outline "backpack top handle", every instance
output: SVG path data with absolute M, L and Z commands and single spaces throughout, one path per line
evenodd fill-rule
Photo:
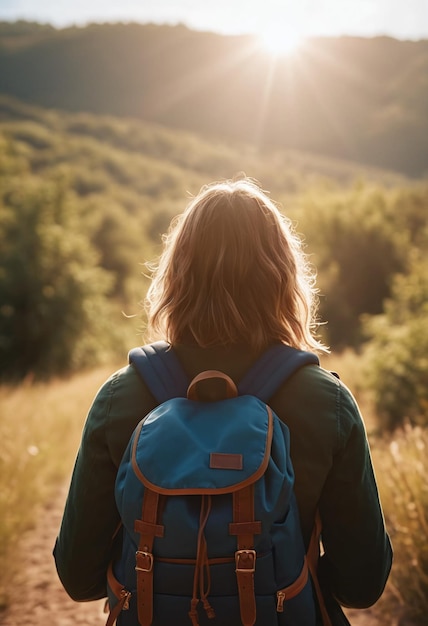
M 197 385 L 204 380 L 221 379 L 225 382 L 226 390 L 225 398 L 229 399 L 238 396 L 238 390 L 233 380 L 229 376 L 218 370 L 207 370 L 198 374 L 191 382 L 187 391 L 187 398 L 191 400 L 198 400 Z

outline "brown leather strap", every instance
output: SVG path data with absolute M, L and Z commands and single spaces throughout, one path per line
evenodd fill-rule
M 125 607 L 127 602 L 129 602 L 129 599 L 127 595 L 124 595 L 122 599 L 110 610 L 106 624 L 106 626 L 113 626 L 115 623 L 121 612 Z M 130 595 L 130 592 L 126 592 L 126 593 Z
M 322 525 L 319 512 L 317 509 L 314 526 L 307 553 L 308 566 L 317 597 L 320 611 L 323 623 L 323 626 L 332 626 L 332 623 L 328 614 L 322 592 L 319 584 L 317 570 L 320 553 L 320 541 Z
M 243 626 L 253 626 L 256 620 L 256 607 L 254 585 L 254 575 L 256 560 L 256 553 L 254 549 L 254 534 L 261 531 L 261 523 L 254 520 L 254 485 L 252 484 L 233 493 L 233 524 L 230 525 L 229 532 L 237 535 L 237 545 L 238 549 L 235 554 L 236 573 L 240 605 L 240 609 L 241 619 Z
M 305 556 L 303 566 L 301 572 L 296 580 L 290 585 L 277 591 L 277 612 L 283 612 L 283 603 L 299 594 L 304 588 L 308 580 L 309 573 L 308 569 L 307 560 Z
M 254 534 L 259 534 L 261 531 L 261 523 L 254 520 L 254 484 L 251 484 L 238 490 L 233 493 L 233 524 L 229 524 L 229 534 L 236 534 L 238 549 L 253 549 L 254 545 Z
M 253 626 L 256 620 L 256 607 L 254 585 L 254 575 L 256 559 L 256 554 L 255 550 L 238 550 L 235 555 L 236 572 L 240 605 L 240 609 L 241 619 L 243 626 Z
M 240 535 L 248 537 L 253 537 L 254 534 L 261 534 L 261 521 L 253 521 L 251 522 L 247 522 L 229 523 L 229 534 L 234 535 Z M 254 542 L 249 540 L 248 545 L 252 545 Z
M 122 610 L 127 610 L 129 607 L 129 600 L 131 596 L 131 593 L 125 589 L 123 585 L 121 585 L 114 575 L 112 563 L 110 563 L 107 572 L 107 578 L 110 589 L 118 600 L 114 607 L 109 611 L 109 615 L 105 626 L 113 626 Z
M 135 522 L 135 531 L 140 533 L 140 539 L 138 549 L 136 553 L 137 591 L 138 615 L 138 619 L 141 626 L 150 626 L 153 620 L 153 544 L 155 536 L 163 536 L 163 527 L 157 524 L 158 509 L 159 501 L 159 494 L 151 490 L 146 488 L 143 500 L 142 515 L 142 519 Z
M 216 379 L 221 379 L 225 381 L 226 387 L 226 398 L 236 397 L 238 394 L 237 388 L 233 380 L 227 375 L 220 371 L 216 370 L 206 370 L 197 375 L 191 382 L 188 388 L 187 393 L 187 398 L 193 400 L 198 400 L 197 387 L 196 389 L 198 383 L 205 380 Z

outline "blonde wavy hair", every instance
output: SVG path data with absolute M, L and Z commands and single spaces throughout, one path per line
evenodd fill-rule
M 252 179 L 246 179 L 213 183 L 203 187 L 198 195 L 194 197 L 183 214 L 174 220 L 164 240 L 164 250 L 157 265 L 152 266 L 152 281 L 145 301 L 149 329 L 160 334 L 172 344 L 192 341 L 203 347 L 234 344 L 246 344 L 257 350 L 273 342 L 283 342 L 296 348 L 328 351 L 315 337 L 317 300 L 314 274 L 302 249 L 301 241 L 294 233 L 290 221 L 282 215 L 273 201 Z

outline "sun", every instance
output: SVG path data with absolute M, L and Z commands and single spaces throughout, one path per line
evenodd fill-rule
M 262 47 L 273 56 L 290 56 L 296 53 L 305 40 L 305 36 L 304 33 L 295 28 L 284 29 L 283 25 L 278 25 L 272 24 L 260 31 L 258 36 Z

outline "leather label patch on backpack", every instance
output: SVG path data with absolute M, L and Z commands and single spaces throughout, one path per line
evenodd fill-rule
M 243 458 L 242 454 L 214 453 L 210 453 L 210 468 L 215 469 L 222 469 L 243 470 Z

